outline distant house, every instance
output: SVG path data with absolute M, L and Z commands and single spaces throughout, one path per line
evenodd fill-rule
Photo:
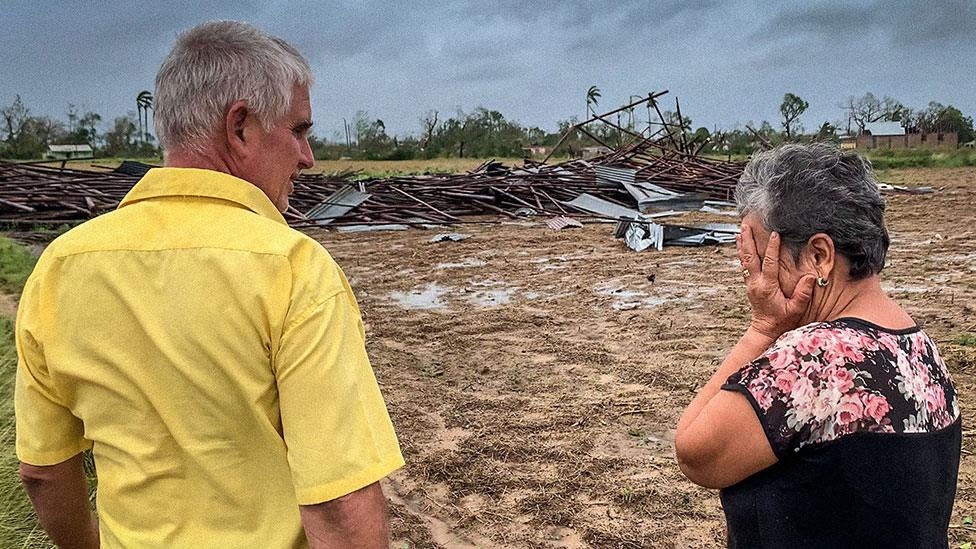
M 587 147 L 583 147 L 581 150 L 581 154 L 583 159 L 589 159 L 604 155 L 613 152 L 610 148 L 603 146 L 591 146 Z
M 93 159 L 93 151 L 91 146 L 87 144 L 66 144 L 64 145 L 49 145 L 48 151 L 44 156 L 45 159 L 56 160 Z
M 898 122 L 876 122 L 866 124 L 862 132 L 856 138 L 855 143 L 856 149 L 876 149 L 937 148 L 956 148 L 958 144 L 958 133 L 907 133 L 904 127 Z M 842 139 L 842 148 L 845 143 Z
M 857 135 L 843 134 L 838 136 L 839 144 L 840 148 L 844 150 L 853 149 L 857 149 Z

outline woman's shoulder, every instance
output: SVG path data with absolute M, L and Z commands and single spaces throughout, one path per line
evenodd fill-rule
M 941 362 L 935 343 L 925 333 L 919 326 L 897 329 L 885 328 L 866 320 L 850 317 L 845 317 L 833 320 L 811 323 L 783 334 L 770 348 L 764 356 L 776 353 L 794 354 L 801 357 L 814 357 L 835 365 L 843 363 L 859 363 L 865 360 L 867 354 L 881 351 L 893 358 L 902 352 L 910 352 L 914 348 Z
M 838 319 L 803 326 L 781 336 L 761 357 L 747 365 L 729 379 L 730 385 L 737 385 L 750 394 L 768 430 L 778 433 L 778 450 L 796 450 L 806 445 L 825 442 L 859 432 L 932 432 L 948 426 L 960 416 L 954 385 L 934 342 L 918 327 L 900 330 L 891 330 L 857 319 Z

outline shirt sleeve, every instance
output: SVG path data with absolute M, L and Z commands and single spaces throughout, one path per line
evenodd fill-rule
M 16 327 L 16 342 L 18 362 L 15 384 L 15 397 L 16 453 L 19 460 L 32 465 L 42 466 L 58 464 L 92 447 L 92 443 L 84 438 L 84 426 L 81 420 L 73 415 L 61 395 L 57 392 L 46 363 L 42 346 L 24 326 L 29 323 L 35 311 L 27 293 L 25 293 Z
M 777 341 L 763 355 L 746 365 L 728 378 L 722 389 L 740 393 L 748 400 L 758 417 L 773 451 L 780 460 L 797 451 L 809 435 L 809 426 L 796 420 L 795 399 L 800 391 L 810 391 L 813 387 L 805 387 L 800 374 L 801 365 L 793 343 L 793 338 L 784 336 Z
M 364 329 L 354 297 L 341 271 L 334 267 L 335 272 L 325 275 L 338 277 L 338 292 L 313 301 L 309 307 L 296 309 L 297 315 L 285 326 L 275 360 L 282 428 L 299 505 L 310 505 L 332 500 L 378 481 L 404 464 L 393 427 L 365 350 Z

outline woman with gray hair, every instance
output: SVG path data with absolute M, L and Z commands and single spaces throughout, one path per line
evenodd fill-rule
M 691 481 L 706 487 L 718 488 L 726 516 L 729 547 L 947 547 L 947 529 L 955 492 L 961 445 L 961 420 L 955 387 L 933 341 L 882 289 L 880 278 L 889 242 L 883 215 L 885 206 L 869 163 L 856 154 L 823 144 L 789 145 L 753 156 L 735 190 L 743 228 L 736 244 L 753 316 L 750 327 L 685 411 L 677 427 L 675 442 L 678 464 Z

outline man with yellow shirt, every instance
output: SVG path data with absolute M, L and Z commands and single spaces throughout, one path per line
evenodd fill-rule
M 396 437 L 365 351 L 363 327 L 355 298 L 340 268 L 317 242 L 287 226 L 283 217 L 295 177 L 314 163 L 306 136 L 312 122 L 308 91 L 313 80 L 307 62 L 287 43 L 240 22 L 205 23 L 181 35 L 157 75 L 155 121 L 167 167 L 151 170 L 127 195 L 118 209 L 71 230 L 47 247 L 25 288 L 17 321 L 18 373 L 16 383 L 17 450 L 23 480 L 41 522 L 57 545 L 78 547 L 385 547 L 388 543 L 387 507 L 378 481 L 403 465 Z M 97 521 L 89 509 L 81 455 L 92 448 L 98 475 Z

